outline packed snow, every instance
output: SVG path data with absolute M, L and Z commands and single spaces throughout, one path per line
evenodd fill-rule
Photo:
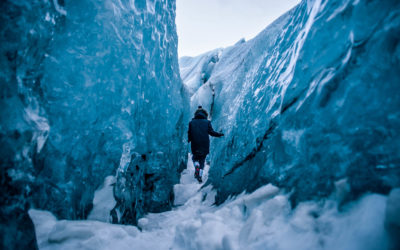
M 387 249 L 389 242 L 384 226 L 387 196 L 375 194 L 368 194 L 356 201 L 340 207 L 335 197 L 317 202 L 312 201 L 300 203 L 296 208 L 292 208 L 288 199 L 291 194 L 286 194 L 273 185 L 266 185 L 249 194 L 243 193 L 236 197 L 232 197 L 219 206 L 214 205 L 215 192 L 211 186 L 203 186 L 195 181 L 193 164 L 189 159 L 187 168 L 182 172 L 180 183 L 175 185 L 175 206 L 171 211 L 160 213 L 151 213 L 140 219 L 138 227 L 112 224 L 93 220 L 79 221 L 57 220 L 50 212 L 32 209 L 29 213 L 35 225 L 38 243 L 40 250 L 51 249 L 169 249 L 281 249 L 350 249 L 371 250 Z M 105 200 L 108 193 L 108 202 L 112 202 L 113 196 L 106 191 L 112 184 L 112 177 L 107 177 L 103 186 L 95 193 L 95 210 L 102 210 L 97 206 L 101 197 Z M 207 180 L 209 165 L 205 166 L 204 178 Z M 110 207 L 103 207 L 103 211 L 109 211 Z M 395 221 L 397 217 L 390 212 Z

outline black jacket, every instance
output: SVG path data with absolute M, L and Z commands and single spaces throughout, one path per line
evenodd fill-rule
M 209 135 L 216 137 L 224 136 L 223 134 L 214 131 L 212 127 L 211 123 L 207 118 L 206 114 L 202 112 L 196 112 L 195 116 L 189 124 L 188 137 L 188 141 L 191 142 L 191 150 L 194 155 L 201 155 L 206 156 L 209 152 L 209 146 L 210 142 Z

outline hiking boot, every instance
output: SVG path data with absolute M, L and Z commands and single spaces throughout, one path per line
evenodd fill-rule
M 202 183 L 202 178 L 200 174 L 199 174 L 201 170 L 200 169 L 196 169 L 195 175 L 195 179 L 200 183 Z
M 200 168 L 198 167 L 196 167 L 194 175 L 194 176 L 197 180 L 199 176 L 200 178 Z

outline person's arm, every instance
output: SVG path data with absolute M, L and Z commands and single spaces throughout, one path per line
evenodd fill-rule
M 188 142 L 191 142 L 191 123 L 189 123 L 188 134 Z
M 213 130 L 212 126 L 210 121 L 209 120 L 208 127 L 208 134 L 215 137 L 220 137 L 224 135 L 223 133 L 220 133 Z

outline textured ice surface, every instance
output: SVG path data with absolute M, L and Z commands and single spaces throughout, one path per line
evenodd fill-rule
M 1 202 L 2 221 L 1 236 L 10 239 L 20 236 L 8 227 L 18 227 L 17 231 L 29 230 L 30 219 L 25 212 L 31 202 L 35 207 L 52 211 L 58 218 L 81 219 L 86 218 L 91 210 L 94 192 L 102 183 L 106 176 L 115 175 L 120 165 L 129 166 L 132 155 L 145 155 L 147 160 L 143 165 L 145 174 L 153 175 L 152 186 L 135 187 L 147 198 L 147 204 L 134 206 L 142 211 L 161 211 L 169 208 L 173 201 L 173 185 L 179 181 L 179 167 L 185 166 L 185 148 L 182 143 L 185 130 L 185 108 L 188 102 L 179 74 L 177 54 L 177 38 L 175 26 L 175 1 L 147 0 L 124 1 L 114 0 L 52 1 L 32 0 L 26 1 L 1 1 L 0 95 L 1 188 L 2 197 Z
M 387 249 L 388 243 L 387 233 L 384 229 L 385 209 L 387 200 L 386 196 L 371 194 L 365 196 L 338 209 L 338 204 L 334 198 L 316 202 L 300 202 L 296 208 L 292 208 L 287 195 L 283 195 L 278 188 L 269 184 L 259 188 L 250 194 L 242 194 L 226 201 L 219 206 L 214 206 L 215 191 L 209 186 L 202 189 L 193 177 L 194 167 L 189 159 L 188 168 L 183 171 L 180 183 L 175 186 L 175 204 L 180 204 L 171 211 L 149 214 L 139 220 L 140 232 L 136 227 L 121 225 L 115 225 L 94 221 L 72 221 L 58 220 L 47 211 L 30 210 L 30 214 L 35 224 L 39 249 L 105 249 L 200 249 L 278 249 L 282 250 L 301 249 L 333 249 L 376 250 Z
M 399 249 L 400 247 L 400 192 L 400 188 L 394 188 L 390 193 L 387 201 L 385 221 L 385 226 L 390 237 L 390 245 L 391 249 Z
M 295 202 L 327 196 L 334 190 L 336 181 L 347 179 L 343 190 L 348 189 L 347 200 L 368 191 L 388 193 L 392 187 L 400 186 L 400 94 L 399 90 L 400 66 L 400 39 L 398 35 L 400 30 L 400 1 L 353 1 L 349 0 L 331 1 L 312 0 L 304 1 L 274 22 L 252 40 L 239 43 L 222 51 L 207 81 L 191 96 L 192 108 L 201 104 L 211 111 L 213 125 L 224 130 L 225 136 L 223 140 L 211 140 L 211 165 L 209 181 L 218 191 L 217 203 L 221 202 L 230 195 L 253 190 L 266 183 L 271 183 L 294 193 L 290 199 Z M 203 68 L 209 64 L 209 54 L 205 53 L 199 57 L 180 59 L 183 69 L 197 62 L 204 63 L 196 68 Z M 196 78 L 192 76 L 184 81 Z
M 220 54 L 222 51 L 222 49 L 216 49 L 216 50 L 205 53 L 203 55 L 196 57 L 183 57 L 179 59 L 179 65 L 180 69 L 181 77 L 189 91 L 189 94 L 192 95 L 205 83 L 207 82 L 211 74 L 216 63 L 218 62 Z

